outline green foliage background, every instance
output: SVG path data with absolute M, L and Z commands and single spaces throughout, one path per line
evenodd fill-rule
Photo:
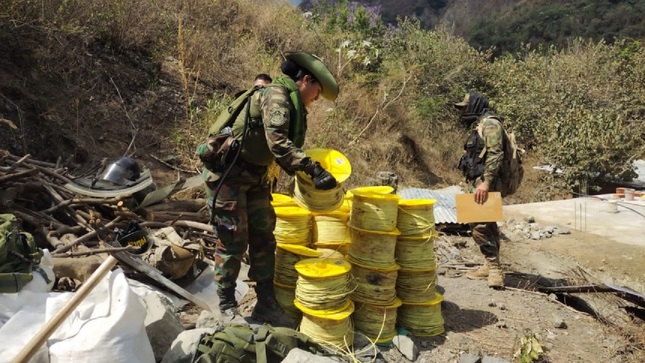
M 375 171 L 386 170 L 396 172 L 405 186 L 445 186 L 462 180 L 455 168 L 467 130 L 457 123 L 458 116 L 451 103 L 461 99 L 466 91 L 475 90 L 486 95 L 529 151 L 528 166 L 545 162 L 564 172 L 541 176 L 538 184 L 549 188 L 531 189 L 521 199 L 540 200 L 583 183 L 598 185 L 605 179 L 630 174 L 630 160 L 645 157 L 643 119 L 645 112 L 645 51 L 639 42 L 626 39 L 613 42 L 576 40 L 560 48 L 537 45 L 522 45 L 519 51 L 493 58 L 493 51 L 475 49 L 464 39 L 451 34 L 448 28 L 424 29 L 419 22 L 403 18 L 396 26 L 386 26 L 375 9 L 344 1 L 317 2 L 306 16 L 283 1 L 237 0 L 161 0 L 97 1 L 59 0 L 44 2 L 5 0 L 0 13 L 0 32 L 6 41 L 11 33 L 19 38 L 28 30 L 38 29 L 47 34 L 36 50 L 42 52 L 40 73 L 73 81 L 78 72 L 74 49 L 91 49 L 96 46 L 143 55 L 159 64 L 169 57 L 176 59 L 182 78 L 185 116 L 166 132 L 174 136 L 168 145 L 185 159 L 196 163 L 193 153 L 208 127 L 236 90 L 245 88 L 256 73 L 264 72 L 278 76 L 282 52 L 297 49 L 321 55 L 339 81 L 341 93 L 336 102 L 319 101 L 310 109 L 307 147 L 332 147 L 344 152 L 352 162 L 353 174 L 346 184 L 350 187 L 372 183 Z M 574 22 L 567 14 L 567 4 L 545 9 L 542 15 Z M 193 91 L 198 83 L 214 85 L 213 96 L 205 99 Z M 561 32 L 564 26 L 553 23 L 555 34 Z

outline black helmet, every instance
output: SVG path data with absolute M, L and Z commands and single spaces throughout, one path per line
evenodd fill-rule
M 135 181 L 140 178 L 140 169 L 135 160 L 129 157 L 122 157 L 107 167 L 101 179 L 111 182 L 118 185 L 127 185 L 128 182 Z

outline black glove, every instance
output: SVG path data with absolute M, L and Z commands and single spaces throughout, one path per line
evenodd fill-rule
M 312 161 L 309 157 L 302 160 L 302 170 L 312 178 L 314 185 L 315 189 L 325 190 L 329 190 L 334 188 L 337 186 L 337 182 L 333 175 L 327 171 L 317 162 Z

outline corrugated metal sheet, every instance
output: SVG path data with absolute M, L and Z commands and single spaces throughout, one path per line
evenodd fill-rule
M 402 199 L 433 199 L 437 201 L 434 205 L 435 224 L 457 223 L 455 195 L 461 193 L 462 193 L 460 188 L 456 186 L 452 186 L 447 188 L 436 190 L 417 188 L 409 188 L 397 191 Z

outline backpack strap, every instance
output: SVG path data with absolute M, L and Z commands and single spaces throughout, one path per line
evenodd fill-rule
M 33 275 L 30 273 L 0 273 L 0 293 L 16 293 L 20 291 L 25 285 L 33 279 Z
M 270 335 L 272 330 L 269 326 L 265 324 L 260 327 L 255 335 L 255 345 L 256 359 L 257 363 L 268 363 L 266 340 L 269 335 Z

